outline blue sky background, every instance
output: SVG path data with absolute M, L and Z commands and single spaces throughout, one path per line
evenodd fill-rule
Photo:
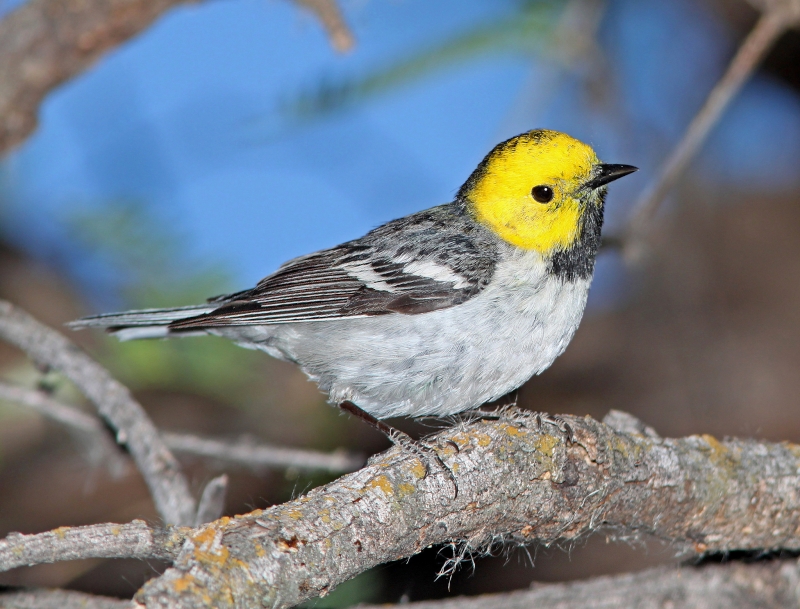
M 335 54 L 317 21 L 291 2 L 278 0 L 211 0 L 173 10 L 150 29 L 50 95 L 42 107 L 39 131 L 3 162 L 3 237 L 42 259 L 56 263 L 86 286 L 98 304 L 113 300 L 98 261 L 75 243 L 71 218 L 124 202 L 140 204 L 152 223 L 180 242 L 175 268 L 225 267 L 235 287 L 248 287 L 286 259 L 350 239 L 389 219 L 448 201 L 481 158 L 496 142 L 532 127 L 560 129 L 593 144 L 603 160 L 638 165 L 642 171 L 613 185 L 609 199 L 609 227 L 617 226 L 725 67 L 737 41 L 710 9 L 692 0 L 614 0 L 608 3 L 598 35 L 608 89 L 604 104 L 597 101 L 585 84 L 596 64 L 579 64 L 567 70 L 536 53 L 510 50 L 480 54 L 445 66 L 337 111 L 300 121 L 286 110 L 295 99 L 325 82 L 357 80 L 475 28 L 515 16 L 521 4 L 510 0 L 394 0 L 342 0 L 341 5 L 358 43 L 349 55 Z M 757 75 L 733 104 L 702 153 L 695 170 L 705 181 L 724 183 L 730 189 L 781 190 L 797 186 L 800 161 L 800 101 L 795 93 L 766 76 Z M 592 301 L 597 306 L 612 304 L 625 274 L 619 262 L 608 256 L 600 264 Z

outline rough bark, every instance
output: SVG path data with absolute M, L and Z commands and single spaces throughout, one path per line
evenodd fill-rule
M 513 419 L 460 425 L 436 435 L 434 443 L 458 482 L 457 498 L 448 475 L 432 467 L 428 476 L 418 458 L 394 449 L 376 458 L 366 468 L 313 491 L 298 500 L 236 518 L 225 518 L 191 531 L 174 567 L 144 586 L 136 599 L 149 609 L 199 607 L 289 607 L 315 596 L 324 596 L 337 585 L 378 564 L 410 556 L 433 544 L 454 544 L 453 567 L 460 557 L 497 543 L 546 544 L 583 537 L 602 527 L 612 537 L 629 539 L 644 533 L 655 535 L 687 553 L 724 552 L 736 549 L 800 549 L 800 446 L 739 440 L 719 441 L 709 436 L 661 439 L 616 431 L 589 418 L 566 417 L 574 432 L 575 443 L 567 443 L 563 433 L 546 425 L 538 432 L 535 419 L 516 413 Z
M 175 558 L 185 537 L 186 530 L 181 528 L 160 529 L 152 527 L 143 521 L 136 520 L 126 524 L 105 524 L 74 527 L 63 527 L 44 533 L 29 535 L 14 533 L 0 541 L 0 572 L 23 566 L 89 558 L 156 558 L 170 560 Z

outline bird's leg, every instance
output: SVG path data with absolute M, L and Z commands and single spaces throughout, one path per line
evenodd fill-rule
M 447 474 L 453 484 L 455 490 L 454 499 L 458 497 L 458 486 L 454 474 L 444 463 L 436 451 L 428 445 L 415 440 L 404 432 L 378 419 L 350 401 L 345 401 L 338 404 L 341 409 L 355 416 L 382 433 L 394 444 L 414 454 L 422 461 L 426 471 L 425 476 L 427 476 L 430 469 L 429 465 L 432 460 Z

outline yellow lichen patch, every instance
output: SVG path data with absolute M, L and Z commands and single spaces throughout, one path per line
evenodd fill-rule
M 463 432 L 461 432 L 456 434 L 449 437 L 449 439 L 459 446 L 459 448 L 463 447 L 469 443 L 469 435 Z
M 401 498 L 408 496 L 416 492 L 416 488 L 413 484 L 407 483 L 402 483 L 398 485 L 398 496 Z
M 122 531 L 120 526 L 113 526 L 111 529 L 111 531 L 112 535 L 117 536 L 119 536 L 120 535 Z
M 476 433 L 474 436 L 478 445 L 482 447 L 486 447 L 490 445 L 491 441 L 491 437 L 487 434 L 480 433 Z
M 715 454 L 721 454 L 728 451 L 716 438 L 709 434 L 704 434 L 700 437 L 702 437 L 710 447 Z
M 504 427 L 504 431 L 509 435 L 517 437 L 524 436 L 525 432 L 516 427 L 512 425 L 508 425 Z
M 53 533 L 58 537 L 62 539 L 65 538 L 70 529 L 70 527 L 63 526 L 53 530 Z
M 558 442 L 557 438 L 551 435 L 543 434 L 533 443 L 536 450 L 550 457 L 553 455 L 554 449 Z
M 266 550 L 263 546 L 262 544 L 256 543 L 254 545 L 254 549 L 255 553 L 259 558 L 263 558 L 267 554 Z
M 788 442 L 782 442 L 782 445 L 790 452 L 791 452 L 794 457 L 800 458 L 800 445 L 794 443 Z
M 368 488 L 380 488 L 384 494 L 388 496 L 393 494 L 393 489 L 391 484 L 389 480 L 386 476 L 382 475 L 371 480 L 367 485 Z
M 623 457 L 628 458 L 629 456 L 629 444 L 623 440 L 620 436 L 614 435 L 611 439 L 611 449 L 616 452 L 620 453 Z
M 211 564 L 220 566 L 228 560 L 230 554 L 228 548 L 220 544 L 215 547 L 216 529 L 212 526 L 206 526 L 202 530 L 196 534 L 189 537 L 195 545 L 194 557 L 197 561 L 207 565 Z
M 182 576 L 174 581 L 174 588 L 175 592 L 180 593 L 184 592 L 188 588 L 195 583 L 195 578 L 191 575 L 187 573 Z
M 325 524 L 330 523 L 331 519 L 330 516 L 330 512 L 328 509 L 324 509 L 320 511 L 320 518 Z
M 291 518 L 295 520 L 303 519 L 303 515 L 302 511 L 295 509 L 288 511 L 287 515 Z
M 417 459 L 414 464 L 410 469 L 410 471 L 415 478 L 420 479 L 424 478 L 427 472 L 425 466 L 421 460 Z

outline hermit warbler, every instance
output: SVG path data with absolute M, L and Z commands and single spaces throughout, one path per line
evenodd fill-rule
M 124 339 L 213 334 L 297 364 L 335 403 L 372 420 L 395 416 L 443 416 L 473 409 L 515 390 L 532 376 L 548 368 L 569 343 L 582 317 L 600 240 L 606 184 L 636 170 L 634 166 L 601 164 L 591 147 L 563 133 L 535 129 L 500 143 L 485 157 L 457 193 L 455 201 L 388 222 L 360 238 L 329 249 L 290 260 L 251 289 L 211 299 L 207 304 L 167 309 L 150 309 L 93 316 L 73 322 L 73 327 L 102 327 Z

